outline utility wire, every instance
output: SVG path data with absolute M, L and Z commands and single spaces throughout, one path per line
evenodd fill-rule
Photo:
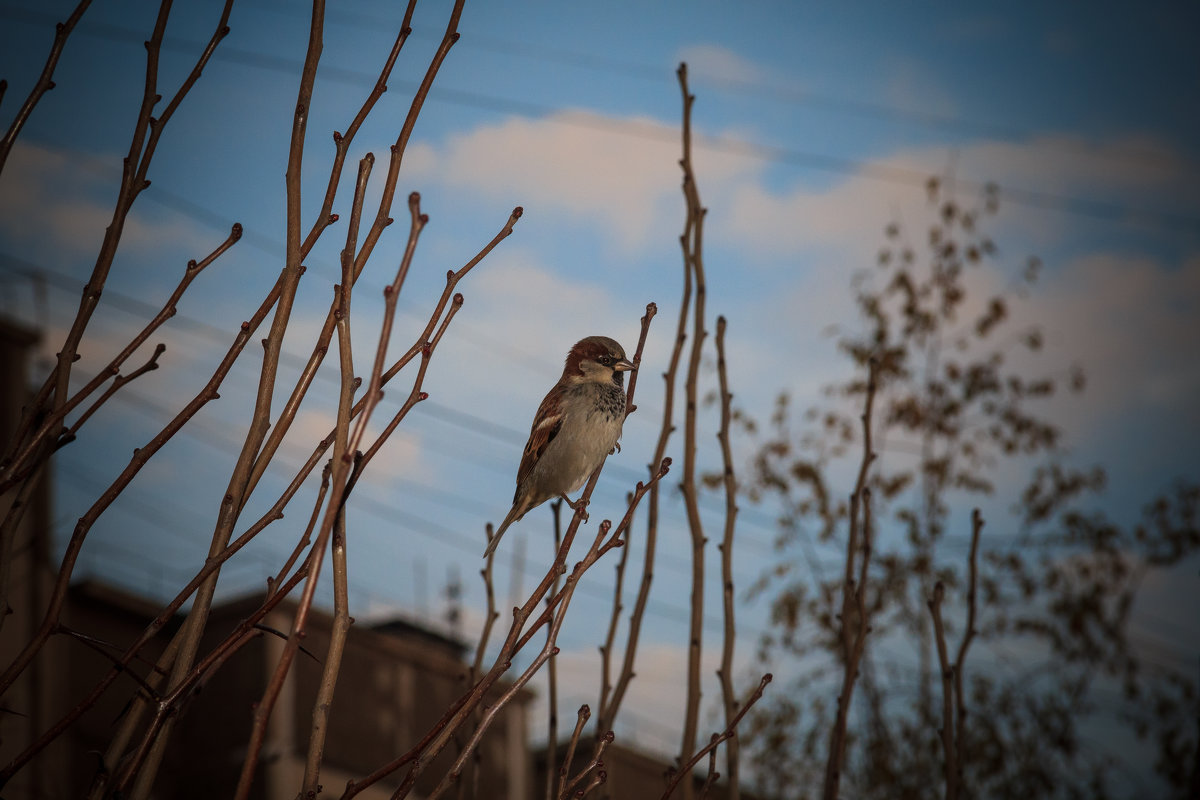
M 1200 233 L 1200 217 L 1192 215 L 994 183 L 956 179 L 946 181 L 948 186 L 971 194 L 994 188 L 1002 201 L 1040 210 L 1050 210 L 1101 221 L 1131 223 L 1186 234 Z M 915 188 L 927 185 L 929 172 L 877 161 L 866 161 L 788 147 L 768 145 L 733 137 L 693 136 L 694 148 L 740 155 L 759 160 Z M 596 115 L 561 115 L 561 107 L 436 85 L 430 92 L 428 100 L 495 112 L 506 113 L 647 140 L 678 142 L 678 132 L 673 126 L 604 119 Z M 303 63 L 293 58 L 240 49 L 224 43 L 212 56 L 212 60 L 274 71 L 291 76 L 298 75 Z M 125 28 L 86 20 L 75 33 L 113 41 L 143 42 L 144 34 Z M 320 78 L 362 88 L 372 88 L 378 75 L 322 63 Z M 1 7 L 0 16 L 16 21 L 54 24 L 54 14 Z M 163 49 L 193 53 L 203 49 L 204 43 L 169 37 L 163 41 Z M 388 86 L 415 91 L 418 83 L 393 77 Z

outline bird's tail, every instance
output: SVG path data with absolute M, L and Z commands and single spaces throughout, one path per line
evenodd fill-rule
M 488 543 L 483 555 L 485 559 L 491 556 L 494 552 L 502 536 L 509 526 L 521 516 L 519 505 L 514 505 L 491 538 Z

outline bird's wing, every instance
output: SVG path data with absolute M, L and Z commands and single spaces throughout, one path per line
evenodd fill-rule
M 535 416 L 535 421 L 530 433 L 517 474 L 517 482 L 518 490 L 528 477 L 550 443 L 561 429 L 563 420 L 562 407 L 562 396 L 565 392 L 565 387 L 555 386 L 544 398 Z

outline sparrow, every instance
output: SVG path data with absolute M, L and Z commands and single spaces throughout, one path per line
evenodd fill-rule
M 552 498 L 561 497 L 574 510 L 580 504 L 566 495 L 581 488 L 607 455 L 617 449 L 626 413 L 624 373 L 635 369 L 619 343 L 609 337 L 591 336 L 578 341 L 568 353 L 562 375 L 542 401 L 536 413 L 517 473 L 515 493 L 511 509 L 490 540 L 484 553 L 485 559 L 494 551 L 506 529 L 532 509 Z

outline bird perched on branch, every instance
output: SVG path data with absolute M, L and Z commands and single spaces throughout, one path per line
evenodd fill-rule
M 568 353 L 561 379 L 547 394 L 538 408 L 518 471 L 512 508 L 490 540 L 484 554 L 485 558 L 493 552 L 507 528 L 530 510 L 550 499 L 561 496 L 572 509 L 578 509 L 579 501 L 571 501 L 567 494 L 580 489 L 607 455 L 617 447 L 626 413 L 624 372 L 635 369 L 619 343 L 609 337 L 591 336 L 577 342 Z

